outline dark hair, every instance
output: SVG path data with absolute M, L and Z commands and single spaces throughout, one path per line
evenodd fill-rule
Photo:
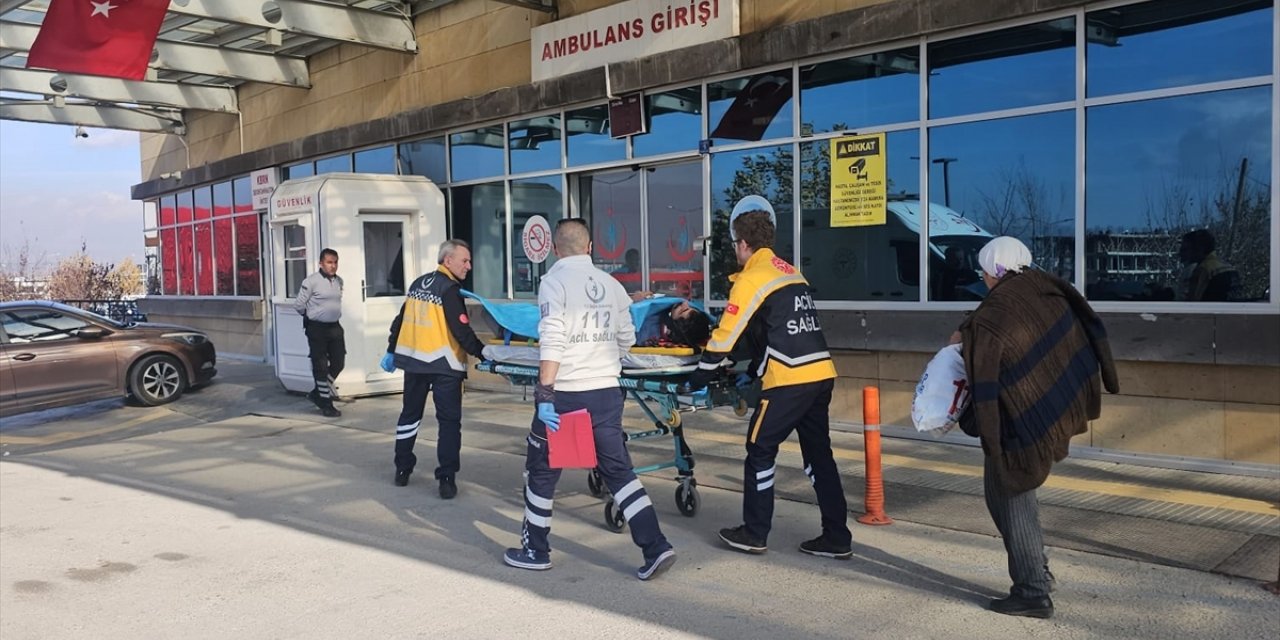
M 1187 233 L 1182 236 L 1182 242 L 1200 249 L 1203 253 L 1207 254 L 1215 250 L 1216 244 L 1213 234 L 1208 229 L 1198 229 Z
M 670 336 L 673 342 L 699 348 L 703 346 L 708 341 L 712 330 L 710 318 L 704 313 L 695 309 L 695 312 L 683 318 L 677 318 L 669 313 L 674 307 L 666 315 L 666 324 Z
M 755 250 L 774 247 L 775 238 L 775 227 L 768 213 L 763 211 L 751 211 L 740 215 L 733 223 L 734 236 L 739 240 L 746 241 L 749 247 Z
M 332 255 L 336 259 L 338 259 L 338 255 L 337 251 L 331 248 L 324 248 L 320 253 L 319 259 L 322 261 L 327 257 L 325 256 Z
M 580 218 L 565 218 L 557 222 L 554 234 L 553 241 L 557 249 L 569 255 L 587 254 L 589 250 L 591 239 L 590 229 L 586 221 Z

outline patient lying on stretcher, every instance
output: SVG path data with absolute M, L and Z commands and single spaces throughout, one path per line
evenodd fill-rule
M 641 309 L 632 315 L 645 318 L 636 328 L 636 345 L 644 347 L 690 347 L 699 352 L 709 339 L 712 329 L 711 317 L 685 299 L 657 297 L 646 291 L 631 294 L 634 310 L 645 305 L 654 305 L 653 310 Z

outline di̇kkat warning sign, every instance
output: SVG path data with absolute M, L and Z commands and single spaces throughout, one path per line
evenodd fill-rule
M 881 225 L 886 223 L 887 185 L 885 154 L 885 133 L 844 137 L 831 140 L 830 154 L 831 164 L 830 227 L 839 227 Z

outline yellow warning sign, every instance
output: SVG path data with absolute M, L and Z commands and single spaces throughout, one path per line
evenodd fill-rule
M 887 187 L 885 155 L 885 133 L 845 137 L 832 139 L 830 145 L 831 170 L 830 227 L 840 227 L 879 225 L 886 223 Z

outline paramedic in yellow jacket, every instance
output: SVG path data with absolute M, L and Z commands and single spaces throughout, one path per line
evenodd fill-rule
M 743 525 L 719 531 L 720 538 L 733 549 L 756 554 L 766 551 L 773 512 L 776 459 L 780 444 L 795 430 L 798 435 L 806 473 L 815 489 L 821 513 L 822 535 L 799 544 L 799 551 L 812 555 L 844 559 L 851 557 L 851 534 L 847 524 L 847 506 L 840 477 L 832 455 L 829 432 L 829 408 L 836 372 L 818 320 L 809 284 L 795 268 L 773 252 L 776 226 L 773 207 L 761 196 L 746 196 L 735 206 L 730 218 L 730 235 L 741 272 L 730 276 L 732 287 L 726 308 L 705 349 L 697 371 L 691 376 L 690 387 L 699 390 L 731 363 L 731 354 L 749 354 L 751 365 L 746 375 L 761 378 L 762 391 L 748 429 L 744 467 Z
M 466 377 L 467 354 L 484 357 L 485 346 L 478 340 L 470 324 L 459 283 L 472 268 L 469 245 L 461 240 L 446 240 L 438 250 L 438 270 L 417 278 L 409 288 L 405 303 L 391 326 L 387 353 L 379 365 L 389 373 L 400 367 L 405 373 L 402 411 L 397 423 L 394 462 L 396 468 L 395 485 L 405 487 L 416 464 L 416 457 L 413 451 L 428 393 L 433 391 L 438 427 L 437 455 L 439 466 L 435 471 L 441 498 L 451 499 L 457 494 L 456 475 L 460 468 L 462 380 Z

